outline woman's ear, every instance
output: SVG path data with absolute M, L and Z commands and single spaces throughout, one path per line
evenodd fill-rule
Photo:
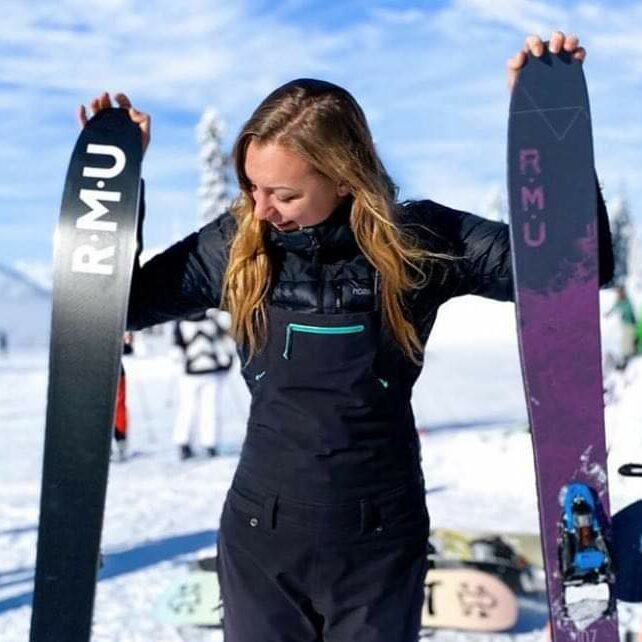
M 341 182 L 337 186 L 336 192 L 339 197 L 343 197 L 347 196 L 350 192 L 350 188 L 346 183 Z

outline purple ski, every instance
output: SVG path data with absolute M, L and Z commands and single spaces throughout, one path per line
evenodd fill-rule
M 508 143 L 508 181 L 511 217 L 511 234 L 520 353 L 534 449 L 541 536 L 546 573 L 553 642 L 614 642 L 619 640 L 613 586 L 614 579 L 609 545 L 609 511 L 602 389 L 598 288 L 597 203 L 588 97 L 581 64 L 567 56 L 546 54 L 541 58 L 530 57 L 514 90 L 511 102 Z

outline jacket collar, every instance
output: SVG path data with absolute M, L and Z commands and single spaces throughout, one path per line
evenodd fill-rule
M 350 215 L 352 199 L 348 198 L 343 201 L 338 206 L 326 220 L 316 225 L 305 227 L 299 230 L 288 232 L 281 231 L 271 226 L 268 233 L 268 244 L 288 252 L 305 255 L 312 255 L 318 252 L 346 254 L 358 248 L 350 223 Z

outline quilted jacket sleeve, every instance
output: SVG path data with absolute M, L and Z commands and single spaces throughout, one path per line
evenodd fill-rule
M 425 248 L 448 255 L 453 258 L 442 260 L 439 298 L 443 301 L 454 296 L 473 294 L 502 301 L 514 300 L 509 229 L 506 224 L 485 219 L 469 213 L 452 209 L 430 201 L 420 201 L 408 205 L 413 212 L 410 217 L 415 227 L 422 230 L 419 235 Z M 600 257 L 600 285 L 610 282 L 613 272 L 613 254 L 611 237 L 606 207 L 598 186 L 598 220 Z M 434 286 L 429 283 L 428 287 L 435 296 Z
M 235 231 L 235 222 L 229 212 L 156 256 L 140 267 L 139 258 L 142 248 L 142 216 L 139 225 L 139 243 L 130 296 L 127 326 L 129 330 L 137 330 L 153 325 L 185 317 L 210 308 L 219 306 L 223 278 L 227 264 L 230 242 Z

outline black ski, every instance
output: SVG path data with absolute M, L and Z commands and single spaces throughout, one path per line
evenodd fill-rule
M 49 369 L 49 382 L 36 572 L 30 642 L 88 642 L 90 635 L 107 480 L 117 381 L 135 248 L 142 153 L 140 131 L 124 109 L 103 109 L 86 124 L 75 146 L 67 174 L 54 250 L 54 284 Z
M 642 464 L 636 463 L 629 463 L 623 465 L 619 467 L 618 471 L 620 475 L 624 476 L 633 477 L 642 477 Z

